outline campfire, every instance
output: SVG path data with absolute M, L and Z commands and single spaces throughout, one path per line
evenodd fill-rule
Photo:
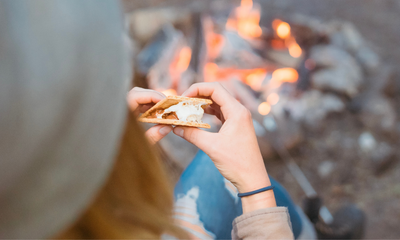
M 155 11 L 154 16 L 163 19 L 151 36 L 143 37 L 137 29 L 138 16 L 150 13 L 134 13 L 130 16 L 132 32 L 136 39 L 141 39 L 141 49 L 136 58 L 137 84 L 160 91 L 167 95 L 180 95 L 192 84 L 198 82 L 219 82 L 252 112 L 256 132 L 264 156 L 271 155 L 276 137 L 272 133 L 278 130 L 283 144 L 288 149 L 295 147 L 304 137 L 303 132 L 304 128 L 315 129 L 322 127 L 327 116 L 353 110 L 365 126 L 377 134 L 390 134 L 395 124 L 394 108 L 383 93 L 384 84 L 372 83 L 375 79 L 384 77 L 383 82 L 388 82 L 388 69 L 382 67 L 380 59 L 351 23 L 338 21 L 324 22 L 304 16 L 293 16 L 289 18 L 282 16 L 269 17 L 270 21 L 261 21 L 262 10 L 259 4 L 250 0 L 242 0 L 239 6 L 230 6 L 230 11 L 195 12 L 178 10 L 175 18 L 171 17 L 159 17 L 167 14 Z M 373 98 L 384 108 L 375 107 L 368 103 Z M 208 123 L 218 129 L 219 123 L 210 118 Z
M 398 115 L 399 101 L 399 85 L 396 81 L 395 60 L 386 53 L 395 47 L 395 10 L 388 11 L 387 4 L 365 3 L 361 1 L 346 3 L 307 1 L 265 1 L 249 0 L 235 1 L 214 0 L 210 1 L 186 1 L 184 5 L 166 6 L 155 8 L 152 1 L 147 4 L 149 8 L 136 10 L 127 15 L 135 50 L 135 85 L 161 91 L 167 95 L 181 95 L 191 84 L 201 82 L 219 82 L 235 97 L 252 112 L 253 123 L 260 148 L 270 174 L 287 188 L 296 203 L 300 203 L 304 195 L 298 184 L 301 175 L 289 174 L 287 166 L 294 162 L 300 166 L 291 169 L 301 169 L 315 191 L 324 197 L 328 208 L 336 209 L 344 202 L 353 201 L 363 208 L 371 221 L 368 226 L 369 238 L 382 238 L 377 232 L 387 232 L 386 237 L 393 237 L 394 227 L 384 220 L 397 217 L 395 212 L 381 211 L 382 204 L 395 209 L 398 192 L 398 149 L 400 128 Z M 159 143 L 167 157 L 175 168 L 183 169 L 190 163 L 198 149 L 172 133 Z M 217 132 L 221 125 L 217 118 L 205 115 L 202 120 L 211 125 L 211 132 Z M 373 9 L 381 5 L 380 11 L 375 14 Z M 351 5 L 354 11 L 342 10 Z M 385 36 L 381 33 L 392 31 L 392 35 Z M 378 224 L 381 231 L 373 230 Z M 301 16 L 300 12 L 313 14 Z M 380 32 L 375 26 L 383 26 Z M 324 22 L 316 17 L 324 17 Z M 342 19 L 351 19 L 354 23 Z

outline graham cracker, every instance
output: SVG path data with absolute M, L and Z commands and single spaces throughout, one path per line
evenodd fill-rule
M 178 96 L 168 96 L 167 98 L 159 102 L 139 117 L 138 121 L 143 122 L 159 124 L 163 124 L 181 126 L 197 127 L 204 128 L 208 128 L 212 127 L 209 124 L 203 123 L 188 122 L 184 121 L 170 119 L 166 119 L 148 118 L 151 114 L 154 111 L 162 109 L 166 109 L 183 101 L 190 101 L 196 103 L 203 103 L 205 104 L 203 108 L 208 106 L 208 105 L 212 104 L 212 101 L 208 99 L 195 98 L 191 98 Z

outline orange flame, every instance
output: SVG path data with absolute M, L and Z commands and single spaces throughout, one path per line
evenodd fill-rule
M 171 63 L 170 68 L 170 73 L 174 78 L 178 78 L 178 81 L 180 78 L 180 74 L 187 70 L 188 67 L 190 63 L 192 50 L 191 49 L 190 47 L 186 46 L 184 47 L 183 47 L 175 57 L 174 61 Z
M 241 7 L 248 9 L 252 9 L 253 5 L 253 4 L 252 0 L 241 0 Z
M 261 87 L 262 83 L 265 78 L 266 74 L 266 71 L 263 69 L 257 69 L 253 71 L 253 72 L 246 76 L 245 81 L 245 83 L 249 85 L 253 90 L 257 91 L 261 89 Z
M 270 104 L 266 102 L 262 102 L 258 107 L 258 112 L 262 115 L 269 115 L 267 114 L 271 111 L 271 107 Z
M 295 69 L 291 68 L 282 68 L 276 70 L 272 73 L 272 77 L 271 81 L 273 82 L 280 83 L 286 82 L 293 83 L 297 81 L 298 79 L 298 73 Z
M 190 47 L 186 46 L 185 46 L 174 56 L 174 60 L 171 63 L 169 67 L 169 73 L 171 77 L 172 84 L 171 87 L 173 88 L 177 87 L 179 81 L 180 81 L 182 73 L 184 73 L 188 68 L 190 63 L 192 51 Z
M 204 81 L 208 82 L 212 82 L 217 80 L 217 76 L 216 76 L 218 72 L 218 65 L 212 62 L 207 62 L 204 68 Z
M 176 96 L 177 94 L 176 90 L 172 89 L 167 89 L 169 90 L 165 90 L 161 92 L 166 96 Z
M 176 67 L 177 71 L 182 72 L 184 72 L 188 67 L 190 63 L 192 51 L 191 48 L 186 46 L 187 47 L 182 48 L 182 49 L 179 54 L 177 64 L 176 62 Z
M 237 31 L 240 36 L 244 38 L 250 39 L 260 37 L 262 34 L 262 30 L 259 25 L 260 19 L 260 9 L 253 8 L 253 4 L 252 0 L 242 0 L 240 6 L 236 8 L 231 17 L 227 21 L 226 25 L 226 29 L 233 30 Z
M 224 37 L 220 34 L 218 34 L 214 32 L 214 24 L 211 18 L 209 17 L 204 17 L 203 20 L 203 27 L 205 38 L 206 44 L 206 48 L 207 60 L 211 61 L 218 57 L 219 54 L 223 46 L 224 42 Z

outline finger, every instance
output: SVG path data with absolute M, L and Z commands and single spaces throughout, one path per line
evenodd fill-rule
M 173 131 L 174 133 L 175 134 L 183 138 L 189 142 L 195 145 L 205 152 L 209 152 L 207 151 L 213 144 L 211 139 L 215 139 L 215 133 L 208 132 L 197 128 L 191 127 L 175 127 Z
M 146 131 L 145 135 L 151 144 L 154 144 L 159 141 L 164 137 L 170 132 L 173 130 L 172 126 L 168 125 L 157 125 L 152 127 Z
M 206 107 L 208 108 L 204 109 L 204 112 L 208 114 L 216 116 L 222 123 L 224 123 L 224 119 L 222 114 L 221 112 L 210 107 Z
M 140 113 L 143 113 L 150 109 L 150 108 L 154 106 L 154 104 L 147 104 L 143 105 L 139 105 L 139 107 L 137 108 Z
M 189 89 L 182 94 L 182 96 L 191 97 L 211 97 L 212 100 L 221 107 L 221 110 L 226 119 L 231 117 L 235 115 L 237 108 L 243 107 L 233 96 L 229 94 L 227 90 L 219 83 L 198 83 L 192 85 Z
M 128 104 L 131 110 L 135 111 L 138 107 L 140 105 L 153 103 L 153 104 L 158 102 L 166 98 L 167 97 L 163 94 L 159 92 L 152 90 L 144 89 L 136 87 L 135 87 L 128 93 L 127 98 Z

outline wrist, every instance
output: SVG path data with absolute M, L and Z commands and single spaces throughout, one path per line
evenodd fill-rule
M 262 192 L 247 196 L 241 198 L 242 203 L 243 213 L 245 213 L 265 208 L 276 207 L 276 202 L 273 190 L 267 190 L 269 191 Z M 246 178 L 246 181 L 242 181 L 242 184 L 238 186 L 239 193 L 244 193 L 253 191 L 270 186 L 272 186 L 268 175 L 264 167 L 264 171 L 261 171 L 257 174 L 253 174 L 250 178 L 250 176 Z
M 240 194 L 241 193 L 249 192 L 253 191 L 266 187 L 270 186 L 271 184 L 269 177 L 265 169 L 265 167 L 263 167 L 257 172 L 253 171 L 252 173 L 242 177 L 242 180 L 238 182 L 237 186 L 236 186 Z
M 263 192 L 241 198 L 242 203 L 243 213 L 247 213 L 253 211 L 266 208 L 275 207 L 277 206 L 273 190 L 269 190 L 264 192 Z

